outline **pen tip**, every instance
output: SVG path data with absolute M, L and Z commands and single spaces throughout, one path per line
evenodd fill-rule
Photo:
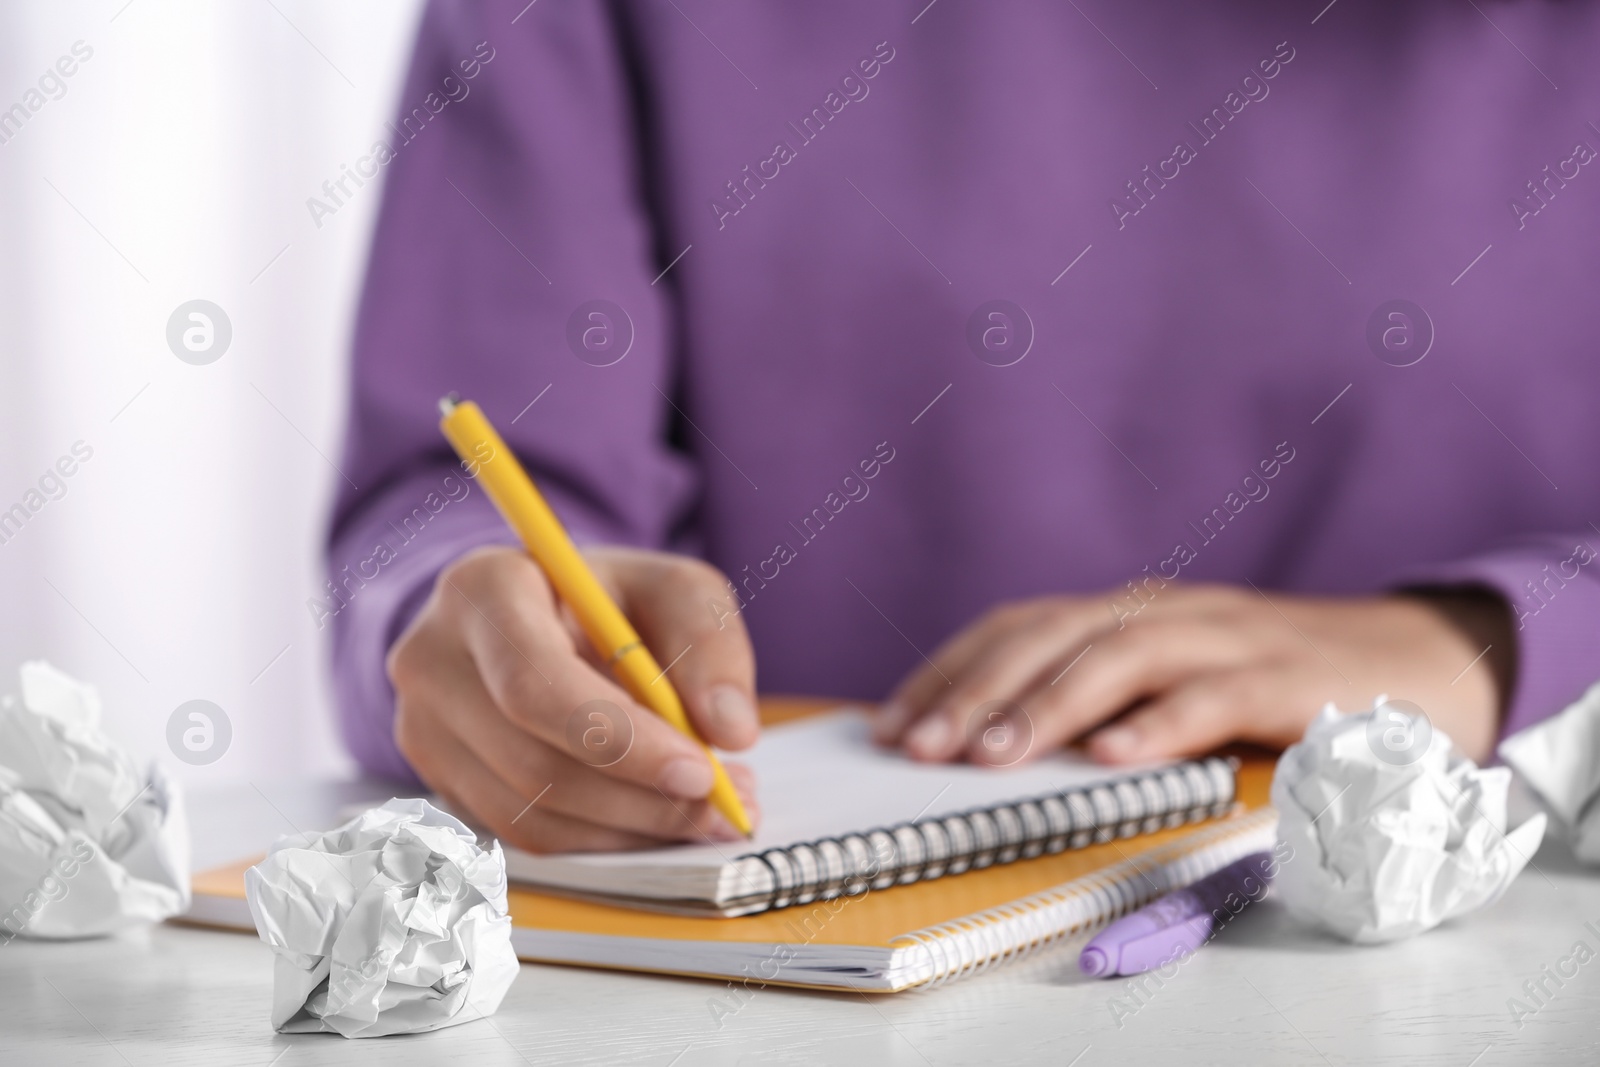
M 458 394 L 452 392 L 441 398 L 438 402 L 439 411 L 442 416 L 446 416 L 450 415 L 459 402 Z

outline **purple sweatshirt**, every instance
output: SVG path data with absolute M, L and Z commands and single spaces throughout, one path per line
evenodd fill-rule
M 1347 0 L 1335 5 L 1252 2 L 765 3 L 511 1 L 430 5 L 394 123 L 355 169 L 386 186 L 355 337 L 353 397 L 329 557 L 332 580 L 311 609 L 333 631 L 336 684 L 348 746 L 368 770 L 403 776 L 382 657 L 445 564 L 474 546 L 511 539 L 482 492 L 463 477 L 436 428 L 436 399 L 449 391 L 481 402 L 579 539 L 697 552 L 732 577 L 755 644 L 762 690 L 879 698 L 931 648 L 993 604 L 1018 597 L 1113 588 L 1107 620 L 1129 616 L 1162 580 L 1252 582 L 1265 589 L 1357 595 L 1416 581 L 1488 585 L 1514 605 L 1520 661 L 1506 732 L 1549 716 L 1600 675 L 1600 445 L 1597 281 L 1600 277 L 1600 16 L 1592 3 Z

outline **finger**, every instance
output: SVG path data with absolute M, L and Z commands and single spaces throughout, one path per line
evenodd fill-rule
M 730 761 L 723 764 L 736 791 L 748 807 L 757 804 L 757 779 L 753 770 L 744 764 Z M 752 812 L 752 820 L 756 817 Z
M 1198 675 L 1241 667 L 1259 651 L 1234 631 L 1199 621 L 1154 621 L 1106 633 L 1096 640 L 1094 651 L 1056 683 L 1037 687 L 1020 701 L 1027 714 L 1033 753 L 1049 751 L 1146 698 L 1160 697 L 1170 689 Z
M 1038 617 L 1032 624 L 1020 626 L 990 644 L 954 682 L 953 686 L 906 735 L 906 748 L 913 757 L 926 760 L 948 760 L 973 745 L 974 726 L 988 721 L 983 709 L 995 701 L 1015 702 L 1026 692 L 1041 684 L 1047 684 L 1062 668 L 1046 671 L 1067 655 L 1074 659 L 1083 653 L 1083 641 L 1107 623 L 1098 612 L 1065 611 Z
M 1192 583 L 1171 580 L 1159 585 L 1149 577 L 1135 583 L 1133 592 L 1126 586 L 1109 590 L 1102 596 L 1118 630 L 1140 622 L 1235 618 L 1241 613 L 1262 606 L 1261 594 L 1254 590 L 1221 583 Z
M 1253 716 L 1255 687 L 1249 682 L 1249 672 L 1232 672 L 1200 678 L 1175 688 L 1158 699 L 1128 713 L 1125 717 L 1090 734 L 1086 748 L 1096 761 L 1109 764 L 1124 764 L 1190 756 L 1204 753 L 1240 736 Z
M 665 822 L 675 840 L 694 843 L 746 840 L 746 835 L 733 827 L 709 800 L 695 801 L 677 800 L 663 795 L 678 819 Z M 753 830 L 760 825 L 762 812 L 755 796 L 755 777 L 747 767 L 727 762 L 724 766 L 749 819 Z M 598 813 L 608 810 L 608 806 L 621 798 L 608 797 L 605 803 L 595 805 L 593 810 Z
M 743 836 L 705 801 L 674 800 L 660 790 L 610 778 L 596 768 L 546 744 L 518 727 L 502 714 L 465 655 L 460 657 L 456 668 L 441 665 L 411 689 L 415 700 L 432 702 L 433 714 L 488 768 L 530 805 L 581 821 L 663 840 L 737 840 Z M 748 771 L 744 776 L 748 791 L 754 788 Z
M 750 639 L 724 577 L 716 569 L 692 560 L 652 553 L 639 555 L 639 559 L 621 559 L 611 569 L 621 592 L 622 607 L 653 654 L 664 666 L 701 738 L 722 749 L 741 750 L 753 745 L 760 732 L 755 695 L 755 662 Z
M 1037 607 L 1029 604 L 1008 604 L 994 609 L 944 642 L 892 692 L 890 697 L 873 721 L 873 736 L 880 744 L 897 744 L 903 740 L 906 729 L 925 715 L 954 685 L 954 680 L 988 653 L 991 646 L 1030 618 Z
M 452 736 L 436 717 L 408 713 L 404 708 L 405 697 L 396 719 L 398 743 L 422 781 L 443 798 L 452 809 L 469 816 L 507 844 L 529 851 L 621 851 L 660 845 L 656 838 L 587 823 L 550 812 L 538 811 L 471 752 L 460 740 Z
M 555 748 L 588 751 L 597 740 L 622 755 L 594 764 L 607 776 L 659 789 L 679 799 L 702 799 L 709 793 L 714 779 L 705 748 L 638 705 L 612 681 L 578 658 L 569 635 L 552 611 L 537 606 L 544 580 L 537 568 L 499 567 L 491 572 L 485 569 L 446 571 L 439 587 L 484 685 L 498 707 L 514 724 Z
M 440 791 L 451 804 L 472 812 L 479 822 L 505 844 L 533 853 L 588 852 L 618 852 L 662 847 L 663 840 L 599 825 L 529 805 L 490 773 L 482 771 L 478 774 L 452 775 L 450 789 Z
M 557 764 L 548 774 L 551 785 L 537 800 L 539 808 L 590 823 L 645 836 L 661 842 L 728 842 L 744 840 L 745 835 L 731 825 L 709 800 L 692 801 L 674 798 L 662 792 L 610 779 L 580 764 L 565 761 L 557 754 Z M 758 821 L 759 808 L 753 797 L 740 793 L 753 824 Z

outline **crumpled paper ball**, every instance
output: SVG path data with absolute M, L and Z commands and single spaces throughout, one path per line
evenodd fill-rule
M 484 851 L 465 824 L 420 799 L 393 799 L 326 833 L 281 838 L 262 862 L 246 871 L 247 900 L 259 934 L 276 955 L 272 1025 L 281 1033 L 334 1032 L 349 1038 L 424 1032 L 485 1017 L 496 1011 L 520 966 L 511 945 L 504 856 L 498 843 Z
M 1600 683 L 1596 684 L 1560 713 L 1503 741 L 1497 750 L 1501 758 L 1533 789 L 1562 829 L 1579 860 L 1588 863 L 1600 863 Z
M 0 944 L 15 936 L 54 939 L 100 936 L 184 912 L 190 900 L 188 827 L 181 792 L 157 764 L 142 773 L 128 754 L 100 730 L 101 703 L 95 689 L 38 660 L 21 665 L 21 700 L 8 696 L 0 701 Z
M 1469 759 L 1453 753 L 1450 738 L 1381 696 L 1370 713 L 1341 715 L 1331 703 L 1309 727 L 1302 741 L 1286 750 L 1278 763 L 1270 795 L 1280 815 L 1279 837 L 1294 849 L 1294 859 L 1281 867 L 1276 885 L 1290 913 L 1356 943 L 1379 943 L 1409 937 L 1489 904 L 1500 896 L 1537 850 L 1546 822 L 1541 813 L 1506 835 L 1506 802 L 1511 773 L 1505 768 L 1480 769 Z

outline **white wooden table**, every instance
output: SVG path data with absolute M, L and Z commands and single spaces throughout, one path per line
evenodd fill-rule
M 273 957 L 254 936 L 164 925 L 130 937 L 75 943 L 12 942 L 0 947 L 0 1064 L 210 1065 L 421 1064 L 459 1060 L 477 1065 L 579 1063 L 659 1065 L 732 1064 L 1045 1064 L 1082 1066 L 1197 1063 L 1495 1065 L 1600 1063 L 1600 958 L 1581 967 L 1534 1016 L 1515 1026 L 1506 1002 L 1583 940 L 1600 952 L 1585 920 L 1600 928 L 1600 873 L 1579 869 L 1562 846 L 1548 844 L 1503 900 L 1484 913 L 1396 946 L 1357 949 L 1299 929 L 1271 899 L 1244 917 L 1117 1024 L 1110 1001 L 1126 992 L 1121 982 L 1087 981 L 1076 972 L 1076 942 L 995 971 L 941 988 L 877 998 L 767 988 L 719 1026 L 707 1004 L 724 986 L 703 981 L 526 965 L 496 1017 L 425 1035 L 352 1041 L 329 1035 L 278 1036 L 268 1026 Z M 373 795 L 370 785 L 279 783 L 193 798 L 197 866 L 216 864 L 264 847 L 277 833 L 329 824 L 340 805 Z

